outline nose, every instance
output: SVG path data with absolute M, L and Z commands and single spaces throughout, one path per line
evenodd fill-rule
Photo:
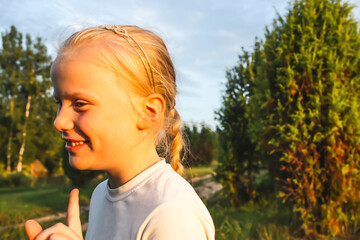
M 56 118 L 54 121 L 54 126 L 57 130 L 61 132 L 65 132 L 73 129 L 74 128 L 74 124 L 73 117 L 71 113 L 71 111 L 69 108 L 68 110 L 63 107 L 59 107 Z

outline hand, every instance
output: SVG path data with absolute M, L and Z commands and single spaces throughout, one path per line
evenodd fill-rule
M 34 220 L 28 220 L 25 224 L 25 229 L 29 239 L 30 240 L 81 240 L 83 239 L 82 235 L 82 231 L 80 218 L 79 201 L 79 189 L 73 189 L 70 194 L 68 207 L 67 214 L 67 226 L 61 223 L 58 223 L 51 227 L 47 229 L 43 230 L 40 224 Z

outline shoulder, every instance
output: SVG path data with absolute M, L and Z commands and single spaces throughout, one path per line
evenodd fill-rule
M 153 177 L 148 183 L 148 186 L 152 186 L 156 192 L 160 193 L 162 197 L 163 202 L 178 200 L 183 199 L 199 199 L 195 191 L 191 185 L 182 177 L 172 169 L 170 165 L 167 165 L 158 175 Z
M 215 233 L 213 222 L 210 215 L 206 209 L 199 208 L 197 205 L 190 202 L 182 201 L 171 201 L 162 204 L 155 209 L 147 218 L 139 230 L 139 235 L 137 239 L 147 240 L 154 239 L 174 239 L 172 240 L 180 239 L 214 239 Z
M 97 185 L 94 190 L 92 194 L 90 203 L 94 203 L 99 201 L 99 199 L 101 199 L 105 197 L 107 189 L 107 180 L 105 180 Z
M 108 180 L 103 180 L 105 181 L 100 182 L 95 188 L 93 192 L 93 196 L 95 194 L 103 193 L 101 192 L 106 192 L 107 188 Z

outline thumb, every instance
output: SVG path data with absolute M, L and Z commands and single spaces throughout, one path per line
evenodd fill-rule
M 80 218 L 79 199 L 79 190 L 77 189 L 73 189 L 70 194 L 68 207 L 67 216 L 67 224 L 69 228 L 70 228 L 76 233 L 80 236 L 82 236 L 82 231 Z
M 33 220 L 29 220 L 25 222 L 25 229 L 29 239 L 30 240 L 36 239 L 34 238 L 42 231 L 42 227 L 41 226 L 37 221 Z

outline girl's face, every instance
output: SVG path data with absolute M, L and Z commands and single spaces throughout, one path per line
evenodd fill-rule
M 62 137 L 66 142 L 65 148 L 69 152 L 70 164 L 77 169 L 112 170 L 123 167 L 128 162 L 127 155 L 130 150 L 134 150 L 139 142 L 139 130 L 136 125 L 137 114 L 134 108 L 137 99 L 133 94 L 131 98 L 134 105 L 130 103 L 130 97 L 131 93 L 126 93 L 125 89 L 121 89 L 119 85 L 117 76 L 112 72 L 96 65 L 87 60 L 86 55 L 78 49 L 75 54 L 56 61 L 54 64 L 52 72 L 52 78 L 54 89 L 54 96 L 58 101 L 59 107 L 56 119 L 54 123 L 55 128 L 62 133 Z

